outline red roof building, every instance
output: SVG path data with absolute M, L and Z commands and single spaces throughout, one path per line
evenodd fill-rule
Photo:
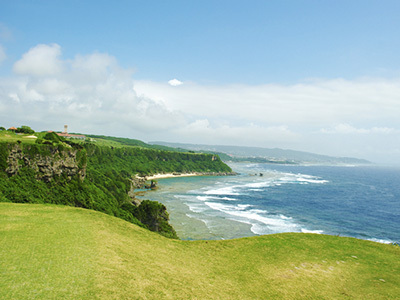
M 62 133 L 57 133 L 57 135 L 65 138 L 73 138 L 80 139 L 84 139 L 87 137 L 84 135 L 78 135 L 74 134 Z

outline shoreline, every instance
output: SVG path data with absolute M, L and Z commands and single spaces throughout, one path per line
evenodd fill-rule
M 146 181 L 153 180 L 168 178 L 186 177 L 199 176 L 228 176 L 237 175 L 237 173 L 235 172 L 225 172 L 221 173 L 217 172 L 194 172 L 190 173 L 163 173 L 146 176 L 144 177 Z
M 156 174 L 148 176 L 145 176 L 145 179 L 148 180 L 152 180 L 168 178 L 183 177 L 197 176 L 201 176 L 204 174 L 194 173 L 186 173 L 178 174 L 168 173 L 166 174 Z

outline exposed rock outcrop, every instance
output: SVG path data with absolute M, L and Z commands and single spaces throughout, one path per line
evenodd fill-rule
M 144 189 L 146 185 L 146 179 L 147 178 L 143 177 L 136 176 L 131 178 L 131 182 L 130 189 L 128 193 L 128 195 L 130 198 L 133 204 L 137 206 L 140 205 L 141 201 L 142 200 L 137 199 L 136 196 L 137 192 L 135 191 L 138 189 Z
M 29 167 L 35 171 L 37 179 L 49 182 L 56 176 L 66 176 L 67 180 L 71 180 L 73 176 L 78 176 L 82 180 L 86 177 L 86 163 L 80 162 L 77 156 L 79 150 L 71 148 L 69 149 L 60 149 L 56 147 L 47 146 L 46 153 L 34 153 L 34 151 L 30 151 L 29 144 L 24 148 L 20 145 L 16 144 L 10 147 L 7 162 L 8 166 L 5 171 L 12 176 L 18 173 L 19 170 L 24 167 Z

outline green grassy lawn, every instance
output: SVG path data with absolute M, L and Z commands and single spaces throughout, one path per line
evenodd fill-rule
M 17 142 L 18 140 L 24 143 L 35 143 L 36 139 L 35 138 L 31 138 L 32 134 L 17 134 L 11 131 L 0 131 L 0 141 L 5 142 Z M 38 136 L 38 134 L 36 133 L 32 135 L 35 135 Z
M 0 131 L 0 142 L 15 142 L 19 141 L 25 144 L 32 144 L 36 142 L 36 138 L 31 138 L 32 135 L 28 134 L 17 134 L 13 132 L 9 131 Z M 99 146 L 105 146 L 118 148 L 123 147 L 127 147 L 120 143 L 115 141 L 98 138 L 97 138 L 93 141 Z M 33 134 L 33 135 L 39 138 L 41 138 L 47 133 L 45 132 L 37 132 Z M 71 139 L 73 142 L 81 144 L 85 142 L 84 141 L 77 139 Z
M 309 234 L 281 234 L 222 241 L 183 241 L 167 239 L 122 220 L 94 211 L 62 206 L 0 203 L 0 299 L 400 299 L 400 247 L 349 238 Z
M 15 142 L 20 141 L 23 143 L 28 143 L 26 144 L 35 143 L 36 139 L 30 137 L 33 135 L 39 138 L 43 138 L 43 136 L 47 133 L 45 132 L 37 132 L 31 135 L 32 134 L 18 134 L 11 131 L 0 131 L 0 142 Z M 94 138 L 93 141 L 96 145 L 100 146 L 104 146 L 117 148 L 126 147 L 140 147 L 138 146 L 133 146 L 125 145 L 117 141 L 110 140 L 101 138 Z M 79 139 L 71 139 L 72 141 L 76 143 L 81 144 L 85 142 Z

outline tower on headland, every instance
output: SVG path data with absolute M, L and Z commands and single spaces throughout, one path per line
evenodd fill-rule
M 68 134 L 68 125 L 64 125 L 64 131 L 61 133 L 57 133 L 58 136 L 62 136 L 62 137 L 70 139 L 71 138 L 85 140 L 86 138 L 86 136 L 84 135 L 72 134 Z

